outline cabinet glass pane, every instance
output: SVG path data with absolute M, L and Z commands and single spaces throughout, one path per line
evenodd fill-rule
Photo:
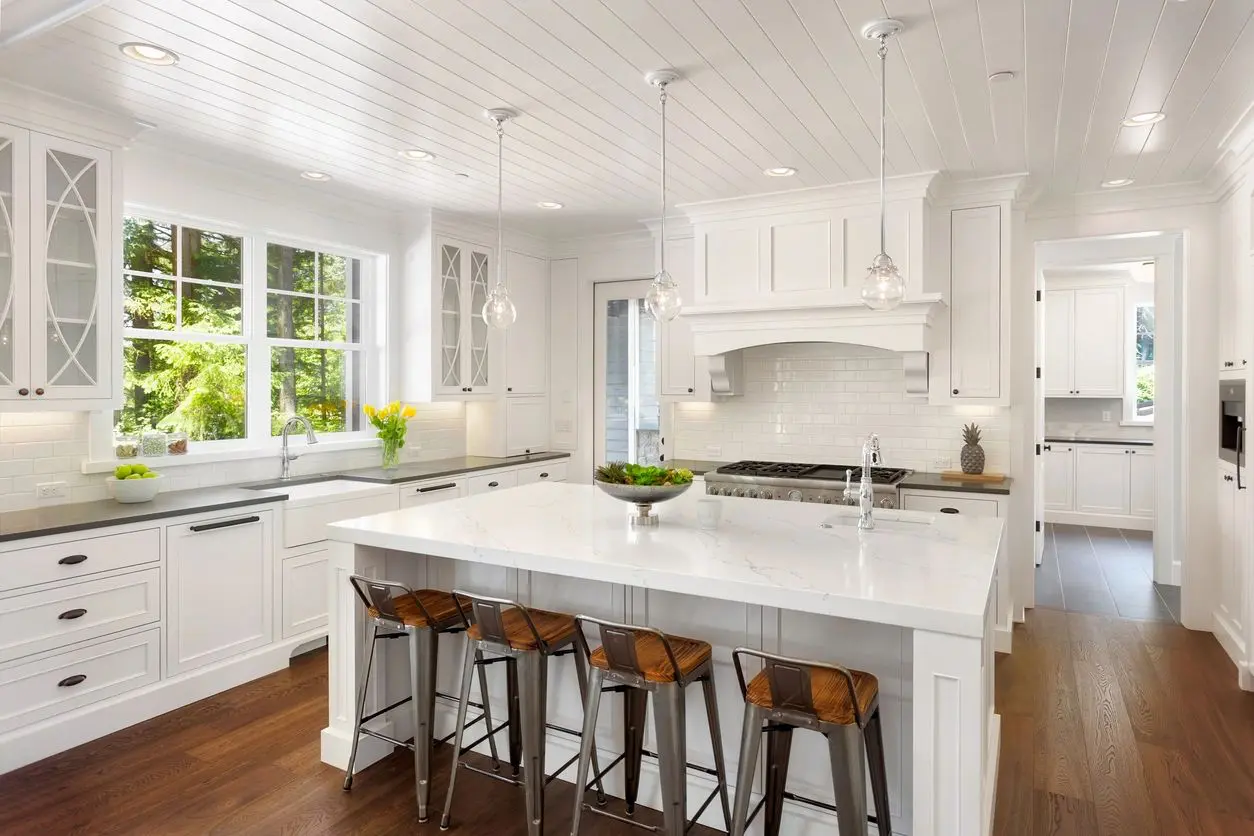
M 89 386 L 97 382 L 100 359 L 97 355 L 97 308 L 98 268 L 96 256 L 97 190 L 98 167 L 96 160 L 57 150 L 49 150 L 46 158 L 47 222 L 45 303 L 47 308 L 46 347 L 48 385 Z
M 472 386 L 488 386 L 489 380 L 488 345 L 489 327 L 482 317 L 481 312 L 487 300 L 489 275 L 487 254 L 479 252 L 471 252 L 471 304 L 470 308 L 471 324 L 471 372 L 470 377 Z
M 14 253 L 13 204 L 14 159 L 12 139 L 0 137 L 0 385 L 12 385 L 14 374 L 14 338 L 13 327 L 14 305 L 13 258 Z
M 460 248 L 442 244 L 440 257 L 441 271 L 441 382 L 443 386 L 462 386 L 461 361 L 461 256 Z

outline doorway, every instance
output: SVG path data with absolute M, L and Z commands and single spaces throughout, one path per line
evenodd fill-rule
M 621 461 L 650 465 L 660 464 L 662 457 L 662 411 L 660 393 L 660 328 L 646 308 L 644 299 L 652 282 L 645 280 L 596 283 L 594 291 L 594 372 L 595 384 L 594 411 L 596 464 Z

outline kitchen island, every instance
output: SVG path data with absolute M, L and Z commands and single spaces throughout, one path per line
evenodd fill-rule
M 330 723 L 322 735 L 322 760 L 343 769 L 347 762 L 363 654 L 364 618 L 346 579 L 352 572 L 421 586 L 468 589 L 550 609 L 645 624 L 713 643 L 725 750 L 737 751 L 742 704 L 729 656 L 732 648 L 745 645 L 798 657 L 834 661 L 879 677 L 894 831 L 915 836 L 984 836 L 990 830 L 1000 726 L 993 712 L 993 640 L 998 562 L 1004 523 L 995 519 L 889 511 L 877 512 L 875 531 L 859 531 L 855 508 L 724 498 L 722 520 L 715 531 L 696 525 L 697 490 L 655 508 L 662 521 L 656 528 L 630 528 L 627 507 L 590 485 L 534 484 L 503 493 L 486 494 L 333 524 L 331 528 Z M 788 790 L 829 803 L 832 797 L 827 752 L 819 735 L 804 733 L 794 743 Z M 571 661 L 556 660 L 549 691 L 548 721 L 571 728 L 581 726 L 582 714 Z M 409 693 L 404 647 L 387 647 L 366 711 L 389 705 Z M 831 833 L 831 813 L 793 802 L 785 826 L 788 833 Z M 597 740 L 607 759 L 621 748 L 621 713 L 607 696 Z M 460 646 L 441 647 L 439 691 L 455 693 Z M 689 761 L 710 764 L 713 759 L 703 723 L 689 723 Z M 412 735 L 405 710 L 375 720 L 400 740 Z M 550 732 L 549 763 L 563 763 L 578 741 Z M 646 761 L 640 801 L 659 806 L 656 766 Z M 367 737 L 358 751 L 359 768 L 387 755 L 389 745 Z M 690 796 L 697 799 L 712 786 L 705 775 L 690 773 Z M 491 683 L 492 703 L 504 717 L 504 681 Z M 437 735 L 451 729 L 451 706 L 437 718 Z M 721 815 L 711 808 L 701 821 L 722 828 Z M 608 791 L 621 794 L 621 773 L 606 783 Z

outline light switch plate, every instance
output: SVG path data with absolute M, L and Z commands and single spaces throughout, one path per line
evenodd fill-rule
M 944 471 L 952 468 L 952 458 L 946 457 L 936 457 L 932 463 L 934 471 Z
M 1112 415 L 1111 411 L 1102 411 L 1102 421 L 1107 423 L 1112 421 Z

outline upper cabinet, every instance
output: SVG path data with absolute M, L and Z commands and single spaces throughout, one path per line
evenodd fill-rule
M 1045 291 L 1043 295 L 1044 319 L 1042 375 L 1046 397 L 1123 398 L 1124 367 L 1126 363 L 1124 291 L 1122 287 L 1095 287 L 1082 289 Z
M 549 288 L 548 263 L 546 259 L 513 251 L 506 251 L 506 282 L 518 313 L 517 321 L 503 334 L 506 348 L 503 352 L 505 371 L 505 393 L 512 395 L 541 395 L 546 393 L 548 386 Z
M 681 312 L 680 316 L 669 322 L 662 323 L 660 330 L 660 395 L 678 398 L 695 398 L 697 390 L 696 362 L 691 328 Z M 679 287 L 686 305 L 694 296 L 694 254 L 692 238 L 680 238 L 667 241 L 667 269 Z
M 492 394 L 495 382 L 492 375 L 490 329 L 480 314 L 494 279 L 495 264 L 493 249 L 441 236 L 434 241 L 437 266 L 436 280 L 433 284 L 440 315 L 433 335 L 437 337 L 438 347 L 436 377 L 438 394 L 455 396 L 474 393 Z
M 1009 303 L 1008 283 L 1003 276 L 1003 228 L 1002 209 L 998 206 L 971 207 L 950 211 L 950 352 L 949 381 L 951 398 L 976 401 L 996 401 L 1004 398 L 1002 367 L 1007 358 L 1003 356 L 1003 347 L 1007 348 Z
M 112 156 L 109 151 L 0 124 L 0 399 L 7 409 L 97 409 L 109 406 L 114 398 L 114 347 L 115 233 Z

